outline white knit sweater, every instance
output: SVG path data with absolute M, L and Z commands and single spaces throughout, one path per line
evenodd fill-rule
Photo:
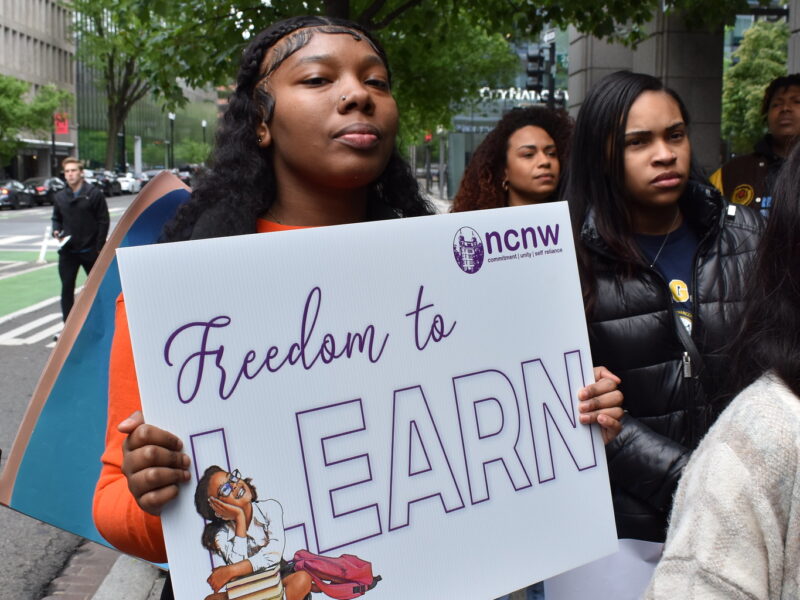
M 739 394 L 710 430 L 687 465 L 676 493 L 664 554 L 646 594 L 647 599 L 770 599 L 800 599 L 800 400 L 775 375 L 763 376 Z

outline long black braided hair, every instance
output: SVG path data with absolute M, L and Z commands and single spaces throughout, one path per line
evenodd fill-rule
M 255 233 L 257 219 L 267 211 L 276 198 L 276 184 L 271 147 L 261 148 L 257 143 L 255 131 L 259 123 L 270 120 L 275 101 L 260 83 L 289 56 L 307 44 L 314 32 L 348 34 L 367 41 L 376 51 L 388 69 L 388 61 L 383 49 L 370 33 L 357 23 L 342 19 L 317 16 L 299 16 L 276 22 L 258 34 L 243 53 L 235 90 L 231 96 L 217 133 L 210 168 L 196 186 L 189 201 L 181 207 L 172 221 L 167 224 L 162 235 L 163 242 Z M 368 186 L 368 217 L 372 219 L 430 214 L 434 211 L 421 194 L 410 168 L 395 147 L 383 174 Z M 303 28 L 315 28 L 306 35 L 297 35 L 275 56 L 267 72 L 261 72 L 265 57 L 278 41 Z

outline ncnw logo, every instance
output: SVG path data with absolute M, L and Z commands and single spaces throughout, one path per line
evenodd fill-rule
M 559 223 L 553 226 L 549 225 L 504 230 L 504 232 L 494 231 L 487 232 L 483 237 L 475 230 L 469 227 L 463 227 L 458 230 L 453 240 L 453 251 L 456 263 L 465 273 L 472 274 L 477 272 L 482 267 L 485 255 L 501 254 L 505 252 L 515 252 L 522 250 L 545 248 L 559 245 Z
M 506 251 L 514 252 L 521 249 L 526 250 L 530 248 L 537 249 L 540 245 L 545 248 L 552 245 L 558 245 L 559 233 L 559 225 L 557 224 L 553 227 L 547 224 L 544 228 L 540 226 L 517 229 L 509 229 L 502 233 L 495 231 L 489 232 L 485 234 L 487 254 L 500 253 Z

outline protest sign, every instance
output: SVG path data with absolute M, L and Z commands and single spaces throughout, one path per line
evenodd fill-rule
M 281 594 L 272 565 L 301 551 L 346 558 L 367 572 L 370 598 L 491 598 L 615 551 L 616 536 L 600 431 L 578 423 L 576 393 L 593 375 L 568 213 L 565 203 L 543 205 L 121 249 L 118 255 L 145 420 L 180 436 L 193 462 L 193 477 L 162 515 L 175 597 L 195 600 L 213 593 L 207 579 L 216 568 L 218 588 L 226 562 L 262 571 L 270 589 L 255 593 L 253 580 L 231 582 L 228 598 L 248 593 Z M 209 504 L 222 519 L 201 544 Z
M 115 251 L 119 247 L 156 243 L 164 224 L 189 197 L 188 188 L 172 173 L 162 172 L 140 192 L 117 223 L 89 275 L 41 375 L 19 428 L 10 452 L 4 452 L 5 465 L 0 478 L 0 503 L 35 518 L 99 543 L 106 544 L 95 527 L 92 518 L 92 497 L 100 470 L 100 457 L 103 451 L 107 418 L 109 351 L 114 330 L 114 306 L 121 289 Z

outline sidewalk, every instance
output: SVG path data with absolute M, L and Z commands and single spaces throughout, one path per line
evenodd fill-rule
M 159 600 L 165 576 L 161 570 L 143 561 L 135 559 L 98 544 L 85 540 L 71 557 L 60 575 L 52 581 L 43 600 Z

